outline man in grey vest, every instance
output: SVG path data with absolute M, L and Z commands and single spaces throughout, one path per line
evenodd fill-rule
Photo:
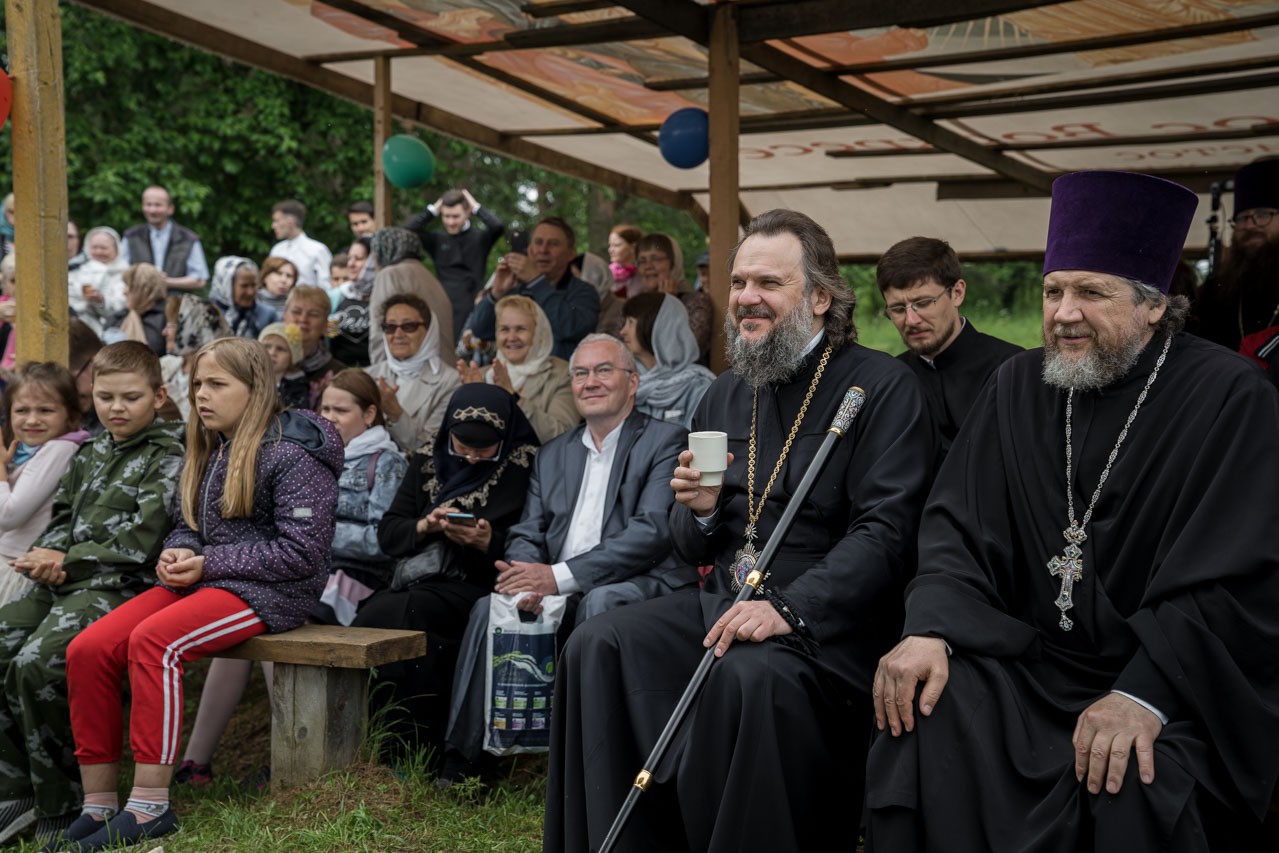
M 122 257 L 126 264 L 149 263 L 164 271 L 170 293 L 200 290 L 209 279 L 208 267 L 199 236 L 194 232 L 177 224 L 172 219 L 175 208 L 170 193 L 162 185 L 151 185 L 144 190 L 142 196 L 142 211 L 146 222 L 127 229 L 123 234 Z

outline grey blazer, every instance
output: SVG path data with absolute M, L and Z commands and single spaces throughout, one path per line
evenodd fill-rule
M 670 484 L 678 455 L 687 445 L 687 432 L 682 426 L 656 421 L 634 410 L 624 422 L 607 487 L 607 510 L 600 544 L 566 563 L 583 591 L 645 574 L 658 578 L 675 588 L 697 580 L 696 567 L 678 564 L 672 555 L 667 517 L 674 499 Z M 508 560 L 555 563 L 569 531 L 588 456 L 582 439 L 585 423 L 545 444 L 538 452 L 521 521 L 510 529 L 505 551 Z

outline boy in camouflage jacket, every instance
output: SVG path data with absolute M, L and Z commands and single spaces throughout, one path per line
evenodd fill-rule
M 69 717 L 65 671 L 66 647 L 84 627 L 155 583 L 154 566 L 172 524 L 170 515 L 184 448 L 184 425 L 155 418 L 165 399 L 158 359 L 144 345 L 130 341 L 103 348 L 94 359 L 94 402 L 97 415 L 108 431 L 82 446 L 59 484 L 49 525 L 31 551 L 13 564 L 39 582 L 22 598 L 0 609 L 0 672 L 4 679 L 4 695 L 0 702 L 0 843 L 39 818 L 38 834 L 57 832 L 78 809 L 82 797 Z

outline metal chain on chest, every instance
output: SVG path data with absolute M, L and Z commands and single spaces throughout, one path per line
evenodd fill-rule
M 738 590 L 758 559 L 759 553 L 754 550 L 754 541 L 757 535 L 756 524 L 761 516 L 765 503 L 791 449 L 833 350 L 829 344 L 823 353 L 800 409 L 757 505 L 754 490 L 757 450 L 758 387 L 754 391 L 753 400 L 746 489 L 748 501 L 748 522 L 744 531 L 746 540 L 744 547 L 736 553 L 734 562 L 730 570 L 730 579 L 733 589 Z
M 1074 624 L 1066 612 L 1073 608 L 1073 585 L 1083 579 L 1083 553 L 1080 547 L 1087 538 L 1086 529 L 1114 463 L 1133 423 L 1164 363 L 1172 342 L 1172 336 L 1168 336 L 1152 371 L 1140 393 L 1107 459 L 1082 520 L 1076 520 L 1073 496 L 1073 453 L 1072 449 L 1073 387 L 1068 391 L 1065 425 L 1066 486 L 1068 510 L 1068 528 L 1061 532 L 1067 543 L 1061 555 L 1053 557 L 1047 564 L 1051 576 L 1060 578 L 1061 588 L 1054 603 L 1060 612 L 1059 627 L 1064 631 L 1070 631 Z

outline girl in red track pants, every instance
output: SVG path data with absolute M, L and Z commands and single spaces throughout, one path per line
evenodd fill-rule
M 120 606 L 79 634 L 67 649 L 67 671 L 71 721 L 84 791 L 84 811 L 49 849 L 99 850 L 165 835 L 179 826 L 168 794 L 182 730 L 184 665 L 262 633 L 288 631 L 301 625 L 318 602 L 328 576 L 343 450 L 338 430 L 314 414 L 280 410 L 270 359 L 260 343 L 242 338 L 220 338 L 198 349 L 190 367 L 191 418 L 188 422 L 179 512 L 155 568 L 160 584 Z M 127 670 L 132 686 L 130 734 L 135 760 L 134 787 L 121 811 L 118 788 L 122 733 L 121 683 Z
M 127 666 L 131 687 L 130 742 L 136 761 L 145 764 L 172 764 L 178 753 L 183 704 L 182 678 L 184 665 L 232 646 L 265 631 L 265 624 L 241 598 L 226 590 L 206 588 L 184 596 L 163 587 L 154 587 L 110 612 L 81 633 L 68 657 L 68 670 L 76 675 L 70 687 L 71 720 L 76 739 L 76 757 L 81 764 L 108 764 L 120 761 L 122 746 L 122 682 Z

